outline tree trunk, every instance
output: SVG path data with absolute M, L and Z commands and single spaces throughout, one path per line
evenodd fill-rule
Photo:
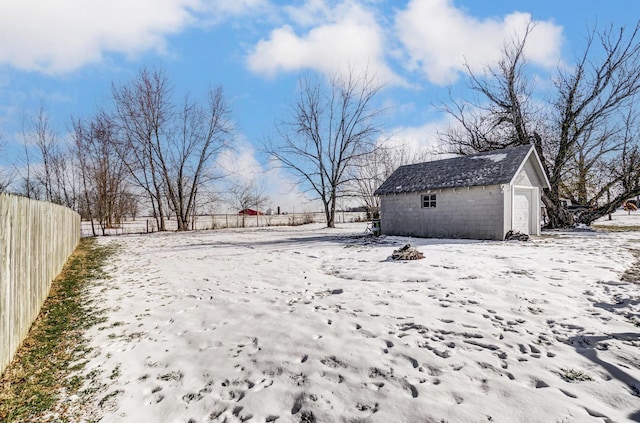
M 336 222 L 335 223 L 336 217 L 336 195 L 337 194 L 333 193 L 330 208 L 330 214 L 331 222 L 330 226 L 328 223 L 328 227 L 333 228 L 335 228 Z
M 327 224 L 327 227 L 330 228 L 335 227 L 330 211 L 330 209 L 328 205 L 325 205 L 325 216 Z
M 547 211 L 548 221 L 545 227 L 548 228 L 564 228 L 574 226 L 574 216 L 566 210 L 561 204 L 558 194 L 550 190 L 546 189 L 542 197 L 542 200 L 545 205 Z
M 333 209 L 330 209 L 327 222 L 327 227 L 330 228 L 335 228 L 335 208 L 331 208 Z

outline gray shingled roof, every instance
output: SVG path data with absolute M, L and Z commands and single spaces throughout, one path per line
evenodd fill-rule
M 503 184 L 510 183 L 532 147 L 531 145 L 527 145 L 472 155 L 402 166 L 395 170 L 393 174 L 375 191 L 374 195 L 380 195 L 423 191 L 427 190 Z

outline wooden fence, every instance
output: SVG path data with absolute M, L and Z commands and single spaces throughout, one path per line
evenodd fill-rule
M 63 266 L 79 242 L 80 236 L 80 217 L 76 212 L 59 205 L 6 194 L 0 194 L 0 375 L 10 362 L 27 335 L 31 325 L 38 315 L 43 304 L 49 293 L 53 279 L 61 272 Z

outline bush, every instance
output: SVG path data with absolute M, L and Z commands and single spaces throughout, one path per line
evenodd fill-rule
M 288 218 L 289 226 L 298 226 L 312 223 L 314 222 L 313 215 L 310 213 L 305 213 L 304 215 L 298 216 L 294 215 Z

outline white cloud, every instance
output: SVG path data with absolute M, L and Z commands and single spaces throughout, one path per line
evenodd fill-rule
M 405 9 L 397 12 L 395 25 L 397 35 L 409 57 L 408 69 L 413 70 L 421 70 L 432 83 L 443 85 L 456 81 L 466 61 L 474 72 L 497 60 L 505 43 L 523 34 L 527 24 L 532 21 L 535 26 L 527 41 L 525 52 L 528 61 L 544 67 L 553 67 L 559 63 L 562 38 L 562 28 L 550 22 L 542 21 L 534 21 L 529 13 L 514 12 L 501 19 L 478 19 L 454 7 L 451 0 L 411 0 Z
M 443 131 L 449 126 L 449 121 L 433 121 L 420 126 L 413 126 L 401 127 L 393 129 L 392 134 L 384 144 L 388 147 L 399 147 L 404 149 L 408 152 L 414 154 L 427 152 L 431 152 L 437 149 L 439 145 L 438 133 Z
M 285 6 L 284 11 L 293 21 L 299 25 L 310 27 L 311 26 L 321 25 L 325 21 L 331 19 L 331 9 L 324 0 L 308 0 L 300 6 Z
M 257 179 L 260 174 L 264 171 L 255 156 L 256 151 L 253 146 L 241 138 L 234 143 L 234 150 L 226 150 L 219 155 L 216 161 L 216 168 L 221 169 L 228 179 L 238 183 L 245 184 Z
M 249 68 L 254 72 L 270 77 L 280 72 L 295 72 L 305 69 L 312 69 L 328 75 L 347 70 L 361 71 L 366 69 L 368 73 L 373 75 L 382 82 L 402 82 L 385 63 L 385 38 L 383 30 L 376 20 L 373 12 L 354 2 L 347 1 L 331 8 L 322 1 L 309 1 L 299 8 L 288 8 L 287 12 L 295 23 L 314 26 L 304 34 L 300 36 L 292 26 L 286 25 L 272 31 L 268 38 L 260 41 L 249 55 L 247 61 Z
M 24 0 L 8 1 L 0 2 L 0 63 L 5 63 L 22 70 L 56 73 L 71 71 L 87 64 L 100 61 L 106 52 L 133 55 L 149 50 L 164 51 L 167 35 L 175 34 L 209 15 L 216 17 L 215 21 L 241 13 L 263 4 L 265 0 L 212 0 L 113 0 L 109 1 L 65 0 Z

